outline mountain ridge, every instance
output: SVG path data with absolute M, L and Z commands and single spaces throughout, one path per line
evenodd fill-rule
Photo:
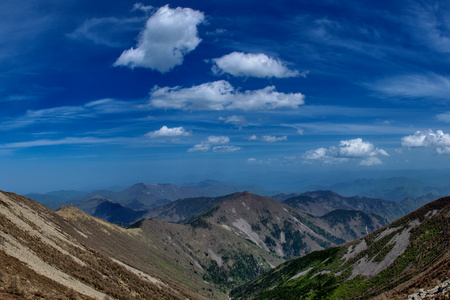
M 312 253 L 300 258 L 294 259 L 283 264 L 258 278 L 254 281 L 234 290 L 231 295 L 237 299 L 257 298 L 262 299 L 282 299 L 288 295 L 300 299 L 312 298 L 331 299 L 349 298 L 354 299 L 366 299 L 372 297 L 386 297 L 390 299 L 397 297 L 405 297 L 415 291 L 420 287 L 433 286 L 433 279 L 444 280 L 450 275 L 448 267 L 450 263 L 449 245 L 450 241 L 450 197 L 444 197 L 429 203 L 384 227 L 356 240 L 343 245 Z

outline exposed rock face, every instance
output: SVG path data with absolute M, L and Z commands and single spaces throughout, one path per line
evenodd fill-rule
M 450 297 L 450 280 L 447 280 L 442 283 L 438 285 L 431 289 L 424 291 L 424 289 L 420 289 L 419 292 L 412 294 L 408 295 L 408 299 L 414 300 L 429 299 L 449 299 Z
M 448 292 L 448 282 L 436 287 L 436 281 L 445 278 L 450 278 L 450 197 L 444 197 L 430 203 L 384 227 L 350 243 L 320 251 L 316 251 L 299 258 L 291 260 L 251 282 L 234 290 L 231 295 L 237 299 L 256 298 L 260 299 L 287 298 L 304 299 L 305 295 L 310 298 L 331 299 L 355 299 L 364 298 L 387 299 L 404 299 L 411 295 L 412 299 L 423 299 L 421 297 L 432 297 L 443 300 Z M 412 294 L 420 288 L 424 290 Z
M 61 216 L 42 205 L 24 197 L 14 194 L 0 191 L 0 298 L 5 299 L 19 298 L 28 299 L 42 298 L 47 299 L 72 299 L 76 298 L 89 299 L 104 299 L 108 297 L 119 299 L 150 299 L 154 298 L 181 299 L 189 298 L 200 299 L 201 297 L 180 288 L 164 283 L 164 290 L 162 281 L 151 280 L 153 277 L 141 271 L 136 277 L 137 270 L 105 255 L 100 246 L 100 240 L 96 240 L 90 247 L 86 242 L 90 231 L 82 231 L 61 217 L 63 215 L 84 214 L 76 208 L 67 208 Z M 125 230 L 110 224 L 115 230 Z M 91 231 L 98 229 L 92 226 Z

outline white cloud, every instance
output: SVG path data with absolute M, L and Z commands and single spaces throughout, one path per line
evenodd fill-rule
M 318 161 L 322 161 L 323 163 L 330 164 L 339 163 L 343 162 L 348 161 L 348 158 L 336 157 L 336 155 L 335 157 L 331 148 L 329 149 L 321 147 L 317 149 L 308 151 L 303 155 L 305 162 Z
M 418 2 L 411 8 L 412 16 L 409 20 L 408 24 L 412 29 L 411 31 L 414 33 L 418 43 L 422 43 L 434 50 L 439 52 L 446 53 L 450 53 L 450 34 L 449 36 L 450 24 L 448 21 L 449 16 L 445 9 L 441 10 L 439 6 L 430 5 L 425 2 L 420 4 Z
M 269 86 L 263 89 L 250 91 L 241 92 L 234 89 L 228 81 L 220 80 L 221 81 L 210 82 L 189 88 L 173 87 L 175 88 L 165 87 L 162 88 L 156 87 L 150 92 L 150 105 L 156 108 L 194 110 L 242 110 L 247 111 L 285 109 L 296 109 L 300 105 L 304 104 L 304 100 L 305 96 L 300 93 L 290 93 L 288 94 L 277 92 L 274 86 Z
M 450 78 L 433 73 L 431 74 L 423 74 L 401 75 L 380 80 L 372 84 L 366 85 L 371 89 L 391 97 L 418 98 L 429 98 L 448 99 L 450 87 Z
M 219 120 L 223 121 L 228 124 L 232 124 L 240 128 L 246 126 L 247 126 L 247 120 L 242 116 L 232 115 L 234 116 L 224 117 L 219 117 Z
M 269 143 L 272 143 L 280 141 L 285 141 L 287 140 L 287 136 L 281 136 L 279 137 L 267 135 L 261 137 L 255 136 L 257 135 L 253 135 L 249 137 L 248 140 L 258 140 Z
M 390 156 L 385 150 L 377 148 L 370 142 L 364 141 L 360 138 L 356 139 L 346 140 L 341 141 L 338 146 L 334 146 L 327 148 L 320 148 L 306 152 L 303 157 L 306 162 L 317 161 L 321 161 L 328 164 L 345 162 L 351 159 L 362 159 L 360 165 L 370 166 L 377 165 L 382 163 L 378 156 Z
M 255 53 L 248 53 L 234 52 L 219 58 L 213 59 L 214 65 L 212 69 L 214 73 L 218 74 L 223 73 L 227 73 L 236 76 L 250 77 L 267 78 L 273 77 L 280 78 L 302 76 L 306 76 L 305 72 L 301 74 L 295 70 L 293 71 L 288 69 L 286 65 L 281 61 L 270 57 L 262 53 L 253 54 Z
M 140 3 L 135 3 L 133 7 L 132 11 L 137 11 L 139 10 L 145 12 L 149 12 L 155 9 L 154 8 L 154 7 L 150 5 L 146 6 L 144 4 Z
M 216 152 L 233 152 L 241 150 L 241 148 L 236 146 L 231 146 L 226 145 L 222 146 L 217 146 L 213 147 L 213 151 Z
M 430 147 L 435 148 L 438 154 L 450 154 L 450 135 L 445 133 L 441 130 L 437 130 L 436 133 L 431 130 L 426 131 L 417 131 L 412 135 L 406 136 L 401 139 L 402 146 L 407 147 Z
M 35 147 L 44 146 L 72 145 L 79 144 L 118 144 L 127 143 L 127 138 L 104 138 L 104 139 L 93 137 L 81 137 L 83 138 L 75 137 L 66 137 L 66 138 L 54 140 L 47 139 L 33 140 L 35 141 L 20 142 L 4 144 L 0 144 L 0 149 L 15 149 Z
M 140 38 L 137 47 L 124 51 L 114 64 L 114 66 L 126 66 L 130 68 L 140 67 L 153 69 L 164 73 L 169 71 L 178 65 L 182 64 L 184 56 L 196 48 L 201 41 L 197 34 L 197 25 L 203 22 L 205 17 L 203 13 L 189 8 L 180 8 L 172 9 L 167 5 L 157 10 L 147 21 L 145 29 L 140 34 Z
M 443 122 L 450 123 L 450 112 L 444 112 L 446 113 L 442 113 L 437 115 L 436 116 L 438 120 Z
M 369 158 L 362 160 L 359 164 L 364 166 L 368 166 L 381 165 L 382 163 L 382 161 L 377 157 L 369 157 Z
M 178 127 L 170 128 L 164 125 L 158 130 L 147 133 L 146 136 L 150 137 L 151 138 L 170 137 L 188 136 L 191 134 L 182 127 Z
M 237 151 L 241 149 L 240 147 L 224 145 L 230 142 L 230 138 L 225 136 L 209 136 L 206 141 L 204 141 L 199 144 L 195 145 L 191 148 L 186 151 L 191 152 L 206 152 L 212 149 L 215 152 L 232 152 Z
M 207 140 L 207 142 L 213 145 L 218 144 L 225 144 L 229 142 L 230 141 L 229 137 L 223 136 L 209 136 Z
M 6 121 L 0 124 L 0 128 L 5 129 L 11 129 L 25 127 L 37 123 L 54 122 L 65 122 L 82 118 L 92 118 L 101 115 L 123 113 L 138 109 L 136 103 L 132 103 L 110 99 L 102 99 L 86 103 L 81 106 L 64 106 L 49 108 L 38 110 L 28 110 L 25 115 L 19 117 L 14 120 Z
M 341 141 L 339 145 L 336 149 L 337 153 L 337 156 L 341 157 L 350 158 L 359 158 L 370 157 L 375 156 L 379 154 L 384 156 L 388 156 L 387 152 L 382 149 L 375 148 L 372 143 L 364 141 L 360 138 L 349 140 Z

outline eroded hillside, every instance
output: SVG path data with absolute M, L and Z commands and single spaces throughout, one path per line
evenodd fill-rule
M 0 192 L 0 276 L 1 280 L 0 291 L 3 299 L 16 298 L 73 299 L 77 297 L 85 299 L 104 299 L 108 297 L 119 299 L 140 299 L 163 298 L 171 299 L 202 298 L 186 290 L 160 282 L 152 281 L 150 276 L 139 275 L 136 271 L 117 260 L 112 259 L 96 249 L 83 243 L 82 239 L 85 234 L 72 226 L 52 211 L 44 206 L 21 196 L 12 193 Z
M 290 261 L 249 283 L 233 291 L 232 297 L 242 299 L 252 298 L 263 299 L 284 299 L 288 297 L 298 299 L 364 299 L 378 296 L 386 299 L 392 299 L 397 296 L 401 299 L 421 288 L 433 288 L 437 281 L 444 281 L 450 277 L 450 197 L 445 197 L 432 202 L 383 228 L 376 231 L 364 237 L 341 246 L 311 253 L 303 257 Z

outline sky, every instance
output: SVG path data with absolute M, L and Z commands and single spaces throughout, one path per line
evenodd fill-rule
M 357 173 L 369 177 L 376 173 L 403 170 L 407 172 L 425 169 L 446 170 L 450 160 L 450 1 L 214 1 L 172 1 L 2 0 L 0 19 L 0 189 L 22 193 L 67 189 L 85 189 L 142 182 L 155 183 L 183 183 L 211 179 L 264 185 L 269 188 L 316 174 Z

